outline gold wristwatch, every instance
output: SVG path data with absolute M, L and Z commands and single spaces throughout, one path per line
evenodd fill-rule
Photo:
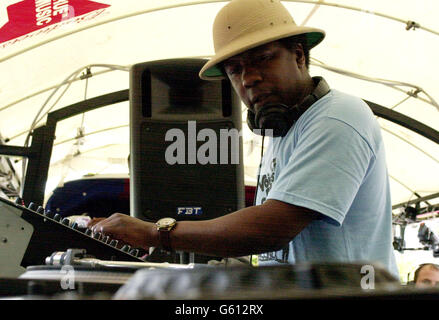
M 175 219 L 171 218 L 162 218 L 156 222 L 157 229 L 159 234 L 159 240 L 161 248 L 168 251 L 172 251 L 170 241 L 170 231 L 176 226 L 177 222 Z

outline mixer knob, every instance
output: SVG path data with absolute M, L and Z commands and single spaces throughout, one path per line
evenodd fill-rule
M 118 243 L 118 240 L 111 240 L 110 243 L 111 246 L 116 247 L 117 247 Z
M 53 215 L 51 211 L 49 210 L 48 210 L 43 213 L 46 217 L 51 218 L 53 217 Z
M 129 245 L 124 245 L 121 250 L 125 252 L 129 252 L 131 248 L 131 246 Z
M 100 240 L 101 239 L 101 235 L 103 235 L 99 232 L 95 232 L 97 233 L 94 233 L 92 237 L 95 239 Z
M 129 253 L 134 256 L 137 257 L 139 254 L 139 249 L 132 249 Z
M 30 202 L 28 206 L 28 209 L 35 211 L 36 207 L 36 204 L 32 202 Z
M 86 235 L 91 236 L 93 233 L 93 231 L 89 228 L 87 228 L 85 232 Z
M 37 210 L 36 211 L 36 212 L 41 214 L 44 213 L 44 208 L 42 206 L 38 206 Z
M 65 219 L 62 219 L 61 223 L 64 225 L 65 225 L 69 226 L 70 222 L 71 221 L 67 218 L 63 218 Z
M 110 241 L 110 237 L 109 236 L 105 236 L 102 240 L 102 242 L 107 243 Z
M 19 205 L 23 205 L 23 200 L 19 197 L 18 196 L 15 200 L 15 203 Z
M 75 230 L 79 230 L 79 226 L 77 222 L 74 222 L 71 227 L 71 228 Z
M 52 218 L 55 220 L 59 222 L 60 222 L 61 218 L 61 215 L 57 214 L 54 214 L 56 215 Z

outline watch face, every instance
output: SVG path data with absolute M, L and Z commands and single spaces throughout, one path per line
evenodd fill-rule
M 172 218 L 163 218 L 157 221 L 157 226 L 160 227 L 164 227 L 171 226 L 176 223 L 176 220 Z

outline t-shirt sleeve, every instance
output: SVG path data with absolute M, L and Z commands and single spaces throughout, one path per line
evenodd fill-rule
M 330 223 L 341 226 L 373 159 L 374 155 L 367 141 L 349 124 L 336 118 L 325 116 L 307 124 L 298 135 L 296 146 L 286 161 L 286 165 L 275 180 L 267 198 L 281 201 L 308 208 L 318 212 L 328 218 Z

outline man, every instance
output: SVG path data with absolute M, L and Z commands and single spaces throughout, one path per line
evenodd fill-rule
M 257 205 L 245 208 L 215 219 L 204 221 L 160 221 L 159 226 L 124 215 L 116 214 L 94 225 L 92 230 L 107 234 L 139 247 L 158 247 L 223 257 L 233 257 L 260 253 L 259 264 L 314 262 L 356 262 L 379 263 L 397 276 L 397 270 L 392 248 L 390 196 L 384 149 L 379 126 L 367 105 L 361 100 L 329 88 L 323 78 L 311 78 L 308 71 L 309 50 L 324 39 L 324 31 L 317 29 L 297 26 L 284 6 L 277 0 L 233 0 L 218 13 L 213 28 L 215 55 L 200 71 L 200 78 L 208 80 L 228 78 L 249 111 L 248 122 L 251 128 L 263 133 L 274 133 L 262 162 L 257 191 Z
M 431 263 L 426 263 L 420 265 L 415 272 L 414 278 L 414 282 L 415 286 L 421 288 L 434 287 L 438 285 L 439 283 L 439 265 Z

